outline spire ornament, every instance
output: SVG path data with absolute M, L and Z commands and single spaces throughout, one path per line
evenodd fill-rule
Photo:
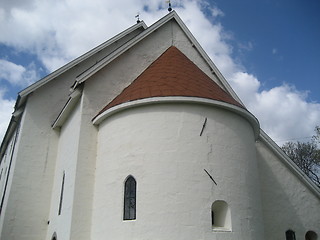
M 140 14 L 139 11 L 135 17 L 136 19 L 137 17 L 137 23 L 140 23 Z
M 170 0 L 166 1 L 167 4 L 168 2 L 168 11 L 171 12 L 172 10 L 172 8 Z

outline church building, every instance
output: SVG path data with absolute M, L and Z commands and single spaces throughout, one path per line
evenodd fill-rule
M 245 106 L 180 18 L 176 12 L 172 11 L 149 27 L 142 21 L 136 24 L 21 91 L 18 95 L 13 114 L 0 149 L 0 191 L 1 195 L 0 216 L 0 240 L 214 240 L 317 240 L 320 233 L 320 190 L 282 151 L 260 127 L 258 120 Z

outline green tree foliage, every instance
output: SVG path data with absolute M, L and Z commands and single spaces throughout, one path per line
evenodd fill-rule
M 316 134 L 312 137 L 311 141 L 307 142 L 288 142 L 283 145 L 282 149 L 289 157 L 319 188 L 320 186 L 320 128 L 318 125 L 315 129 Z

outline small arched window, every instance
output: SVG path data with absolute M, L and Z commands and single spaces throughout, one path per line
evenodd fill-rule
M 62 210 L 63 198 L 64 191 L 65 177 L 65 173 L 63 170 L 63 173 L 61 185 L 60 199 L 59 204 L 58 215 L 61 215 Z
M 317 240 L 318 238 L 317 234 L 313 231 L 308 231 L 305 236 L 305 239 L 308 240 Z
M 51 240 L 57 240 L 57 236 L 56 233 L 54 233 Z
M 133 176 L 128 176 L 125 182 L 124 191 L 124 213 L 123 220 L 132 220 L 136 219 L 136 181 Z
M 221 200 L 218 200 L 214 202 L 211 207 L 211 222 L 213 230 L 231 231 L 231 215 L 230 210 L 227 203 L 226 202 Z
M 296 240 L 295 233 L 293 230 L 287 230 L 285 234 L 286 236 L 286 240 Z

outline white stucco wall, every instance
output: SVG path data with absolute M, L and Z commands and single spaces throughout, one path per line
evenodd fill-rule
M 6 152 L 1 162 L 0 167 L 0 190 L 1 196 L 0 194 L 0 199 L 2 199 L 4 192 L 5 185 L 10 161 L 11 160 L 12 152 L 12 140 L 9 145 L 9 147 Z
M 9 143 L 5 153 L 2 159 L 1 158 L 0 169 L 0 194 L 1 192 L 0 198 L 0 202 L 4 192 L 4 190 L 7 176 L 9 169 L 10 162 L 13 156 L 13 152 L 16 135 L 17 134 L 14 134 Z M 9 189 L 6 190 L 9 191 Z M 4 209 L 3 209 L 1 210 L 6 210 Z M 0 218 L 3 219 L 3 217 Z
M 263 226 L 262 222 L 254 137 L 252 126 L 243 118 L 226 110 L 195 104 L 156 104 L 123 111 L 107 118 L 99 127 L 95 185 L 92 221 L 92 239 L 238 239 L 263 239 Z M 123 221 L 123 184 L 126 177 L 131 174 L 137 179 L 137 219 L 133 221 Z M 232 231 L 228 232 L 213 232 L 211 224 L 211 205 L 216 200 L 225 200 L 231 209 Z M 215 185 L 204 171 L 205 168 L 212 175 L 218 185 Z M 207 123 L 201 137 L 199 135 L 206 116 Z
M 54 182 L 52 193 L 50 216 L 48 220 L 50 221 L 46 240 L 51 240 L 53 233 L 57 234 L 58 239 L 70 239 L 71 224 L 74 198 L 75 182 L 75 178 L 77 166 L 77 159 L 79 142 L 81 113 L 81 111 L 79 103 L 70 115 L 68 119 L 61 128 L 60 133 L 59 140 Z M 58 216 L 61 191 L 62 185 L 63 173 L 65 173 L 64 187 L 61 214 Z
M 0 221 L 0 233 L 1 231 L 0 239 L 5 239 L 10 237 L 6 234 L 10 234 L 7 232 L 3 231 L 4 221 L 6 214 L 6 206 L 7 208 L 9 194 L 11 189 L 13 173 L 14 173 L 16 155 L 14 150 L 16 144 L 18 140 L 18 136 L 19 130 L 18 128 L 11 138 L 5 153 L 2 159 L 1 158 L 0 171 L 0 203 L 2 204 L 1 208 Z
M 80 130 L 79 136 L 79 141 L 75 182 L 74 201 L 73 205 L 71 229 L 71 234 L 70 239 L 83 240 L 90 239 L 91 223 L 91 219 L 93 203 L 92 204 L 93 197 L 94 179 L 96 163 L 96 154 L 97 132 L 96 126 L 92 125 L 91 119 L 94 114 L 94 109 L 91 108 L 89 102 L 90 97 L 85 89 L 81 99 L 81 120 L 79 128 Z
M 246 119 L 232 112 L 207 105 L 189 104 L 158 104 L 124 110 L 106 119 L 99 127 L 93 126 L 91 121 L 94 116 L 137 77 L 171 45 L 176 46 L 203 71 L 221 86 L 211 69 L 174 20 L 154 32 L 94 75 L 85 82 L 81 99 L 62 127 L 60 133 L 52 129 L 51 125 L 68 99 L 69 88 L 79 74 L 136 35 L 141 29 L 135 31 L 80 63 L 29 95 L 21 123 L 20 133 L 13 159 L 12 176 L 9 181 L 10 194 L 6 194 L 5 211 L 0 217 L 1 239 L 51 240 L 53 232 L 60 239 L 94 240 L 105 239 L 209 239 L 217 240 L 232 239 L 283 239 L 285 230 L 295 229 L 297 238 L 303 239 L 306 231 L 320 229 L 319 200 L 292 174 L 262 142 L 256 144 L 252 127 Z M 123 221 L 123 184 L 126 177 L 131 174 L 137 179 L 137 221 Z M 231 212 L 231 231 L 213 231 L 211 224 L 211 205 L 216 199 L 228 202 Z M 58 216 L 62 176 L 65 171 L 65 180 L 62 213 Z M 0 168 L 5 169 L 11 156 L 10 143 Z M 207 121 L 203 134 L 199 136 L 205 117 Z M 204 169 L 212 175 L 218 185 L 211 181 Z M 257 163 L 256 146 L 258 150 L 259 169 Z M 262 218 L 261 195 L 263 199 L 263 214 Z M 0 178 L 0 191 L 4 183 Z M 264 238 L 264 225 L 267 233 Z
M 285 239 L 285 232 L 290 229 L 295 231 L 296 239 L 305 239 L 306 232 L 310 230 L 316 231 L 319 237 L 320 233 L 320 199 L 298 178 L 296 174 L 289 169 L 279 157 L 274 154 L 270 147 L 266 145 L 262 140 L 257 143 L 257 154 L 259 165 L 259 169 L 261 181 L 261 187 L 264 219 L 266 239 Z
M 6 215 L 2 214 L 0 221 L 2 221 L 3 228 L 1 232 L 1 239 L 44 239 L 47 233 L 51 194 L 54 175 L 58 136 L 51 126 L 66 102 L 69 94 L 69 89 L 77 76 L 98 61 L 141 32 L 141 28 L 133 31 L 107 47 L 99 50 L 93 55 L 75 64 L 65 72 L 59 70 L 44 79 L 53 78 L 43 86 L 38 83 L 22 91 L 22 94 L 29 94 L 21 122 L 20 140 L 15 149 L 16 156 L 16 169 L 11 169 L 15 172 L 10 183 L 10 194 L 7 194 L 8 202 L 5 206 Z
M 2 232 L 2 239 L 31 239 L 41 239 L 45 238 L 51 193 L 55 154 L 55 150 L 57 135 L 51 131 L 51 124 L 49 116 L 54 112 L 54 105 L 62 92 L 52 95 L 48 89 L 42 89 L 38 94 L 30 96 L 24 111 L 19 132 L 19 139 L 15 147 L 14 166 L 12 169 L 13 173 L 4 218 Z
M 83 105 L 82 110 L 84 111 L 82 116 L 83 120 L 81 124 L 81 141 L 79 149 L 82 153 L 78 157 L 78 161 L 82 161 L 81 174 L 79 174 L 79 182 L 82 182 L 80 186 L 85 184 L 87 188 L 76 188 L 83 192 L 78 194 L 81 197 L 75 197 L 75 201 L 79 201 L 78 205 L 79 211 L 75 211 L 75 213 L 83 212 L 83 205 L 79 199 L 86 197 L 86 206 L 90 203 L 90 199 L 87 198 L 90 193 L 90 185 L 93 180 L 93 168 L 96 151 L 96 129 L 90 125 L 91 119 L 109 102 L 115 97 L 137 77 L 171 45 L 175 45 L 191 59 L 196 64 L 211 77 L 217 81 L 215 76 L 211 73 L 211 69 L 195 48 L 193 48 L 191 42 L 179 27 L 175 21 L 172 21 L 161 27 L 141 41 L 137 43 L 108 65 L 86 80 L 83 92 Z M 77 239 L 84 238 L 84 226 L 89 222 L 84 222 L 82 214 L 78 214 L 74 219 L 73 230 Z M 86 217 L 90 210 L 86 209 Z

